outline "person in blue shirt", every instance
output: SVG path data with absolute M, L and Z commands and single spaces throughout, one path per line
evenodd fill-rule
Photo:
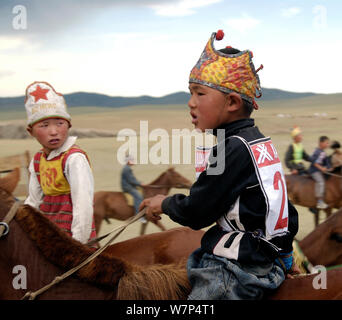
M 126 164 L 124 166 L 121 173 L 121 187 L 123 192 L 126 192 L 133 196 L 135 213 L 136 215 L 139 211 L 139 207 L 141 203 L 143 200 L 142 194 L 138 191 L 137 187 L 143 187 L 144 185 L 139 181 L 135 177 L 131 168 L 134 164 L 134 159 L 131 155 L 127 155 L 125 159 Z
M 330 139 L 326 136 L 321 136 L 319 139 L 319 145 L 315 150 L 311 157 L 312 162 L 309 169 L 309 173 L 315 181 L 315 195 L 317 199 L 317 206 L 316 204 L 317 209 L 325 209 L 329 206 L 324 201 L 325 186 L 325 182 L 324 173 L 330 171 L 330 165 L 328 157 L 324 150 L 330 146 Z

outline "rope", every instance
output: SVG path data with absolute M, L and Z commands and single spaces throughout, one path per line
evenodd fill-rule
M 293 252 L 294 260 L 296 264 L 302 272 L 301 274 L 295 276 L 300 276 L 317 273 L 317 270 L 304 254 L 299 245 L 299 241 L 295 239 L 294 238 L 293 245 Z M 325 267 L 327 271 L 337 269 L 342 267 L 342 263 L 338 265 L 330 266 L 329 267 Z
M 301 249 L 299 245 L 299 241 L 295 239 L 294 238 L 293 245 L 293 254 L 294 260 L 296 264 L 299 268 L 303 274 L 312 273 L 314 270 L 314 266 L 310 262 Z
M 324 172 L 324 174 L 337 177 L 340 178 L 342 178 L 342 175 L 330 173 L 331 172 Z
M 56 276 L 54 280 L 47 285 L 38 290 L 34 292 L 28 291 L 20 300 L 32 300 L 42 293 L 46 291 L 50 288 L 56 284 L 60 282 L 77 271 L 95 258 L 107 248 L 124 230 L 126 227 L 139 219 L 145 215 L 145 208 L 136 215 L 129 219 L 122 225 L 112 230 L 111 233 L 115 231 L 120 230 L 110 238 L 105 245 L 97 250 L 84 261 L 82 263 L 61 275 L 60 276 Z M 106 235 L 107 237 L 110 233 Z
M 5 217 L 4 219 L 0 224 L 0 238 L 8 233 L 9 229 L 9 226 L 8 226 L 10 222 L 14 217 L 18 209 L 22 202 L 23 201 L 18 201 L 16 200 Z
M 174 186 L 174 187 L 183 188 L 183 187 L 186 188 L 186 186 L 182 184 L 178 184 L 176 185 L 146 185 L 142 188 L 170 188 Z

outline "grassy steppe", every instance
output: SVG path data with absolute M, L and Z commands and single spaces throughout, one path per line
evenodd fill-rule
M 277 148 L 282 160 L 286 150 L 291 141 L 290 136 L 291 129 L 295 124 L 302 128 L 304 135 L 304 145 L 307 152 L 312 153 L 317 144 L 317 140 L 320 135 L 327 135 L 333 140 L 342 141 L 341 125 L 342 121 L 342 94 L 325 96 L 321 95 L 307 98 L 259 103 L 259 110 L 252 113 L 257 125 L 266 136 L 271 136 L 273 141 Z M 135 130 L 139 136 L 140 120 L 148 121 L 149 134 L 153 129 L 162 128 L 171 134 L 172 129 L 193 129 L 190 120 L 188 106 L 139 106 L 114 109 L 90 107 L 75 107 L 68 109 L 72 116 L 73 128 L 90 128 L 108 130 L 117 133 L 122 129 L 129 128 Z M 86 150 L 91 160 L 95 181 L 95 190 L 105 190 L 120 191 L 119 179 L 121 166 L 117 160 L 117 151 L 124 142 L 119 141 L 115 138 L 88 138 L 78 140 L 78 144 Z M 40 147 L 34 139 L 20 140 L 0 140 L 0 157 L 14 154 L 29 150 L 32 156 Z M 136 177 L 144 183 L 149 183 L 161 173 L 168 168 L 167 164 L 161 165 L 146 164 L 133 166 Z M 313 229 L 313 215 L 305 208 L 298 207 L 300 215 L 300 227 L 298 238 L 302 238 Z M 23 113 L 0 112 L 0 122 L 24 122 L 26 116 L 23 107 Z M 191 164 L 178 164 L 174 165 L 177 171 L 193 181 L 195 177 L 193 156 Z M 130 238 L 138 235 L 140 225 L 137 223 L 127 228 L 119 237 L 118 241 Z M 123 223 L 113 220 L 111 225 L 104 224 L 101 234 Z M 179 226 L 164 215 L 162 221 L 169 228 Z M 150 223 L 147 229 L 148 233 L 159 231 Z M 187 190 L 172 189 L 171 194 L 179 191 L 187 193 Z M 149 141 L 150 148 L 155 145 L 158 141 Z M 172 139 L 170 134 L 170 149 L 172 144 Z

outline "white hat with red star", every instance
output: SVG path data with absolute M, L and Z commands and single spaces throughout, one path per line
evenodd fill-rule
M 42 120 L 50 118 L 61 118 L 66 120 L 70 122 L 71 118 L 67 111 L 67 106 L 64 99 L 63 95 L 55 91 L 55 90 L 49 83 L 45 82 L 35 82 L 26 87 L 26 93 L 25 106 L 28 118 L 27 124 L 30 126 Z

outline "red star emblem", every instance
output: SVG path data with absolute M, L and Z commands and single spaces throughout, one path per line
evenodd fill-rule
M 36 103 L 39 99 L 43 99 L 48 100 L 46 96 L 46 95 L 49 90 L 50 89 L 43 89 L 38 85 L 37 84 L 36 90 L 30 93 L 31 96 L 34 96 L 35 100 Z

